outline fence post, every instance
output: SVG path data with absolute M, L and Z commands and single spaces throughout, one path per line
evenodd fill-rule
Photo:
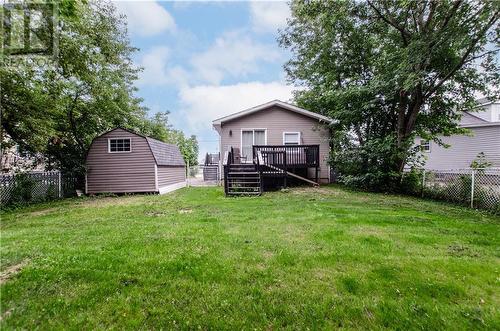
M 186 176 L 187 180 L 187 187 L 190 187 L 190 182 L 189 178 L 190 172 L 189 160 L 187 160 L 187 172 Z
M 59 198 L 62 198 L 62 180 L 61 171 L 59 171 L 58 174 L 58 186 L 59 194 Z
M 472 169 L 471 182 L 471 208 L 474 208 L 473 204 L 474 202 L 474 194 L 475 178 L 475 171 L 476 170 Z
M 424 168 L 423 170 L 422 179 L 422 183 L 421 196 L 424 197 L 425 186 L 426 172 Z

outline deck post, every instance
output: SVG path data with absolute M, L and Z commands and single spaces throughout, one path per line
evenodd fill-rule
M 287 157 L 286 148 L 283 154 L 283 158 L 284 172 L 284 188 L 287 188 Z

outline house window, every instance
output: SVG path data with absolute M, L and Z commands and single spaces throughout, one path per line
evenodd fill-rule
M 283 135 L 283 144 L 286 145 L 299 145 L 300 143 L 300 132 L 284 132 Z
M 423 152 L 425 152 L 429 153 L 430 151 L 430 141 L 426 140 L 421 140 L 420 143 L 420 150 Z
M 108 152 L 110 153 L 131 152 L 131 139 L 129 138 L 118 138 L 116 139 L 108 139 Z
M 255 145 L 266 145 L 266 129 L 243 129 L 241 139 L 241 156 L 247 160 L 252 160 L 253 155 L 253 151 L 252 146 Z

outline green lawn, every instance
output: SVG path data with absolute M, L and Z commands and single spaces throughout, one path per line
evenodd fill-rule
M 221 188 L 188 188 L 163 196 L 135 196 L 74 199 L 36 206 L 2 214 L 1 231 L 1 329 L 103 328 L 226 329 L 330 329 L 334 328 L 359 329 L 500 329 L 500 218 L 445 204 L 398 196 L 351 192 L 335 187 L 317 189 L 307 188 L 265 194 L 261 197 L 224 198 Z

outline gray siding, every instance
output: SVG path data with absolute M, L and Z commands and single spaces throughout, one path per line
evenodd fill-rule
M 478 114 L 474 113 L 475 114 L 469 114 L 464 112 L 460 121 L 460 124 L 463 125 L 478 124 L 485 123 L 487 122 L 476 115 Z
M 108 192 L 117 193 L 140 192 L 155 192 L 155 162 L 149 146 L 145 138 L 121 129 L 117 129 L 96 138 L 90 147 L 87 158 L 87 194 Z M 108 153 L 108 138 L 131 138 L 131 153 Z
M 186 171 L 185 167 L 173 166 L 158 166 L 157 171 L 158 187 L 161 188 L 165 186 L 182 182 L 185 182 L 186 178 Z
M 321 182 L 328 182 L 329 176 L 329 172 L 327 162 L 329 151 L 329 132 L 326 126 L 320 124 L 318 120 L 275 106 L 264 110 L 239 118 L 233 120 L 227 123 L 223 123 L 220 129 L 220 144 L 221 158 L 231 146 L 241 148 L 241 133 L 242 129 L 266 129 L 268 145 L 283 145 L 283 132 L 301 132 L 301 144 L 315 144 L 320 145 L 320 172 L 319 174 Z M 228 134 L 232 130 L 232 136 Z
M 500 167 L 500 125 L 495 126 L 488 126 L 468 128 L 472 131 L 472 136 L 460 135 L 456 135 L 448 137 L 441 137 L 444 143 L 451 145 L 449 148 L 442 148 L 432 141 L 430 152 L 422 154 L 427 158 L 425 169 L 457 169 L 470 167 L 471 162 L 476 158 L 478 153 L 484 152 L 488 161 L 493 163 L 493 167 Z M 419 143 L 418 137 L 416 142 Z

